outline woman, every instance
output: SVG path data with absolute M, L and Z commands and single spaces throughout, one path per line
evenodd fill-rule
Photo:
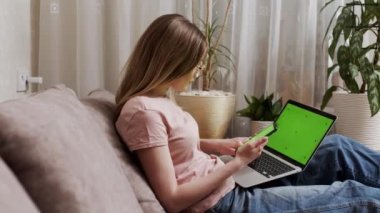
M 206 41 L 201 31 L 181 15 L 172 14 L 159 17 L 148 27 L 139 40 L 125 68 L 125 75 L 116 96 L 118 118 L 115 125 L 122 138 L 130 150 L 136 153 L 151 187 L 166 210 L 170 212 L 186 211 L 191 212 L 250 212 L 254 211 L 267 212 L 302 210 L 315 211 L 349 211 L 362 208 L 380 210 L 380 165 L 380 154 L 370 150 L 347 138 L 340 136 L 330 136 L 324 141 L 314 159 L 304 172 L 260 186 L 245 189 L 235 185 L 231 175 L 259 156 L 267 142 L 267 138 L 262 138 L 255 142 L 240 146 L 246 138 L 220 139 L 199 139 L 198 127 L 194 119 L 175 104 L 169 97 L 170 91 L 178 92 L 183 90 L 201 73 L 202 61 L 206 51 Z M 235 159 L 224 165 L 213 153 L 235 155 Z

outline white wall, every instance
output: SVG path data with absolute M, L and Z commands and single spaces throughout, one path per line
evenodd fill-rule
M 30 0 L 0 0 L 0 102 L 5 100 L 17 98 L 26 94 L 16 92 L 17 88 L 17 76 L 18 70 L 23 70 L 30 74 L 31 74 L 31 14 L 30 10 L 31 6 Z

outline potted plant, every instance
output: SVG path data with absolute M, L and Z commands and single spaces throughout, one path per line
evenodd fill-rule
M 207 43 L 207 50 L 206 55 L 203 61 L 204 67 L 201 77 L 196 84 L 199 84 L 199 90 L 194 90 L 187 92 L 183 92 L 175 96 L 176 101 L 183 109 L 191 114 L 197 122 L 199 126 L 200 134 L 200 138 L 220 138 L 224 137 L 229 125 L 235 109 L 235 95 L 230 92 L 212 90 L 212 84 L 215 80 L 216 74 L 222 70 L 229 72 L 234 68 L 233 64 L 231 51 L 221 43 L 222 36 L 225 31 L 225 27 L 228 19 L 228 15 L 232 5 L 232 0 L 228 0 L 222 19 L 212 18 L 212 11 L 214 6 L 210 0 L 207 0 L 205 8 L 206 19 L 200 19 L 200 28 L 206 37 Z M 221 24 L 218 23 L 219 20 L 223 20 Z M 193 6 L 193 15 L 194 13 L 194 4 Z
M 380 127 L 380 117 L 378 114 L 380 107 L 380 82 L 379 78 L 380 70 L 379 62 L 380 50 L 380 6 L 372 0 L 366 0 L 365 3 L 358 1 L 354 1 L 338 7 L 330 22 L 326 32 L 325 37 L 330 33 L 329 29 L 336 14 L 339 13 L 332 31 L 332 40 L 328 47 L 329 56 L 334 63 L 327 70 L 327 80 L 334 71 L 338 71 L 340 77 L 344 82 L 345 86 L 333 85 L 326 91 L 322 102 L 321 109 L 324 109 L 331 98 L 334 109 L 339 119 L 337 120 L 336 127 L 337 132 L 347 135 L 365 143 L 370 146 L 380 143 L 376 141 L 380 136 L 379 131 L 374 129 Z M 367 37 L 370 42 L 367 46 L 362 40 Z M 322 10 L 334 1 L 332 0 L 325 4 Z M 376 149 L 380 149 L 380 145 L 376 145 Z M 370 38 L 374 38 L 372 42 Z
M 222 25 L 217 24 L 218 19 L 216 18 L 212 19 L 209 14 L 212 9 L 212 5 L 210 0 L 206 0 L 207 5 L 206 9 L 206 17 L 204 21 L 202 19 L 200 20 L 207 43 L 208 46 L 206 56 L 203 62 L 205 68 L 202 73 L 202 82 L 201 91 L 209 91 L 215 76 L 218 71 L 218 68 L 223 68 L 229 71 L 234 68 L 233 62 L 232 55 L 231 51 L 225 46 L 221 42 L 222 35 L 223 35 L 228 18 L 228 14 L 231 8 L 232 0 L 228 0 L 227 6 L 224 15 Z M 228 66 L 223 63 L 224 58 L 226 63 L 232 63 L 232 67 Z
M 281 111 L 283 106 L 282 97 L 274 101 L 274 95 L 273 93 L 267 96 L 261 95 L 260 99 L 254 96 L 250 98 L 245 95 L 244 96 L 248 106 L 236 112 L 240 116 L 247 117 L 251 119 L 251 134 L 253 135 L 262 129 L 269 125 L 273 123 L 273 121 L 277 118 Z

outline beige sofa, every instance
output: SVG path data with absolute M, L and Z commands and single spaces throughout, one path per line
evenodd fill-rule
M 1 178 L 0 187 L 0 206 L 1 212 L 44 212 L 53 213 L 57 212 L 68 213 L 84 212 L 88 213 L 155 212 L 165 212 L 157 200 L 136 164 L 136 160 L 120 140 L 114 128 L 113 122 L 115 105 L 113 94 L 102 90 L 93 91 L 87 98 L 79 99 L 73 91 L 62 84 L 24 98 L 0 103 L 0 174 Z

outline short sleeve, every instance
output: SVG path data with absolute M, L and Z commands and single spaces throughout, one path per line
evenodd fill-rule
M 164 118 L 160 114 L 159 112 L 151 110 L 142 110 L 133 114 L 131 119 L 127 123 L 126 121 L 122 122 L 117 126 L 119 133 L 130 150 L 133 151 L 146 148 L 168 145 L 168 136 L 167 129 L 164 122 Z

